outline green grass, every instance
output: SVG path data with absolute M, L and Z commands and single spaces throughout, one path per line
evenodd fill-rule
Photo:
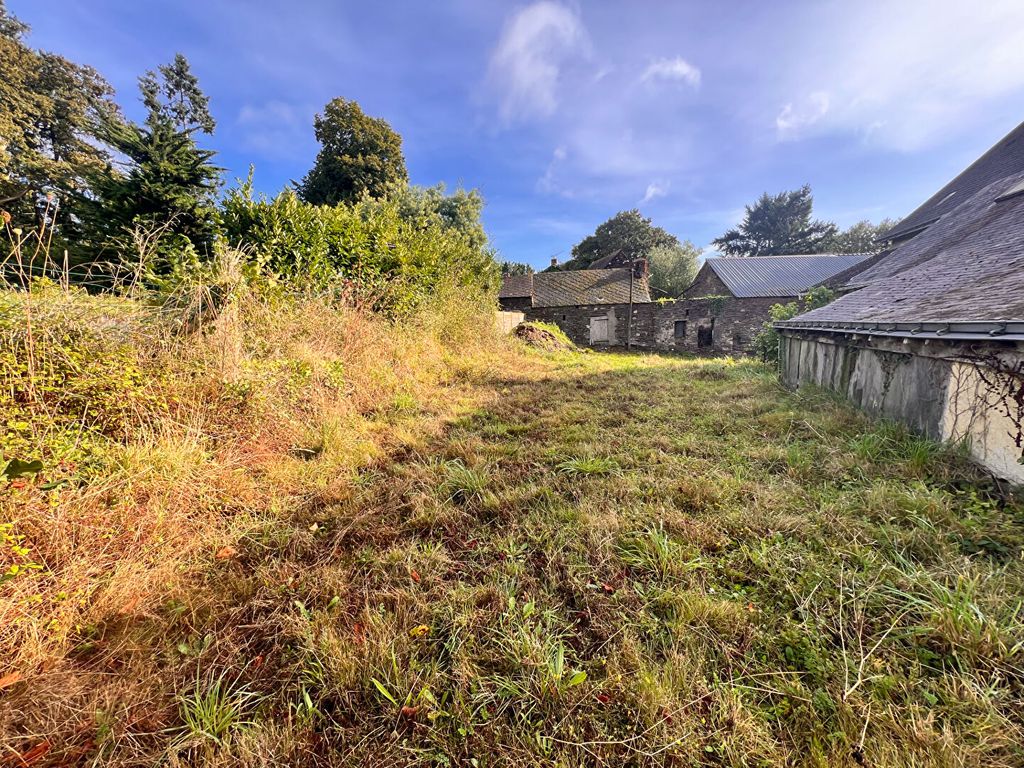
M 113 658 L 167 655 L 185 637 L 207 637 L 202 662 L 233 671 L 190 690 L 170 716 L 158 694 L 138 708 L 163 727 L 184 729 L 219 764 L 560 766 L 607 765 L 1024 766 L 1024 504 L 1005 497 L 957 451 L 922 440 L 895 425 L 871 421 L 824 392 L 784 392 L 765 368 L 753 362 L 635 355 L 515 352 L 502 364 L 452 384 L 474 405 L 429 441 L 398 449 L 362 473 L 344 493 L 285 512 L 234 559 L 211 570 L 195 588 L 206 600 L 153 624 L 142 623 L 96 640 Z M 126 709 L 104 748 L 109 763 L 143 762 L 166 747 L 161 736 L 134 736 Z M 188 658 L 161 673 L 198 679 Z

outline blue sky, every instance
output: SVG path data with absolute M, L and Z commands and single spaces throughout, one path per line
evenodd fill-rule
M 9 9 L 32 26 L 31 44 L 95 66 L 114 85 L 127 112 L 138 117 L 136 78 L 182 51 L 188 58 L 210 98 L 219 129 L 209 143 L 232 180 L 256 165 L 256 188 L 271 193 L 305 175 L 318 149 L 312 134 L 312 116 L 335 95 L 357 100 L 369 114 L 386 118 L 401 135 L 412 182 L 479 188 L 487 200 L 485 223 L 502 257 L 544 267 L 552 255 L 565 259 L 573 244 L 618 210 L 635 207 L 678 236 L 703 247 L 741 218 L 743 206 L 761 194 L 812 184 L 818 215 L 841 223 L 906 214 L 1024 118 L 1024 1 L 991 0 L 979 3 L 915 0 L 839 2 L 666 2 L 495 2 L 455 0 L 363 3 L 314 0 L 228 2 L 224 0 L 51 0 L 8 0 Z

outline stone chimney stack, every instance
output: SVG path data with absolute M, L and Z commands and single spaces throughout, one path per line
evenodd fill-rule
M 551 259 L 551 267 L 555 267 L 558 266 L 558 260 L 556 256 L 552 256 Z

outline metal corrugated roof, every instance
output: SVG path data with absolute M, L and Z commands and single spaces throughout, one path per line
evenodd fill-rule
M 559 271 L 538 273 L 533 276 L 533 307 L 552 307 L 627 303 L 630 299 L 630 268 L 620 269 Z M 650 297 L 646 279 L 634 277 L 632 288 L 632 302 L 637 303 L 650 302 Z
M 782 297 L 797 296 L 834 275 L 855 265 L 866 258 L 867 254 L 829 255 L 793 255 L 721 258 L 709 258 L 706 263 L 736 297 Z

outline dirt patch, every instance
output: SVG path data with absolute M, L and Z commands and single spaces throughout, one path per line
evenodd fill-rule
M 513 330 L 512 334 L 530 346 L 549 351 L 563 351 L 576 349 L 576 347 L 561 330 L 555 327 L 549 327 L 545 324 L 526 322 L 519 325 Z

